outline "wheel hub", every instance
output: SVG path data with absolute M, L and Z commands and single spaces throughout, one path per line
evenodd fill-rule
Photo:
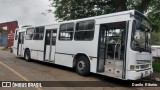
M 78 68 L 80 71 L 84 70 L 85 66 L 85 63 L 83 61 L 79 61 L 81 62 L 78 62 Z

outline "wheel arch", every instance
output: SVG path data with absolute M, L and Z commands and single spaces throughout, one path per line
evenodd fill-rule
M 30 50 L 28 47 L 24 49 L 24 56 L 26 51 L 27 50 L 31 51 Z
M 90 64 L 90 59 L 88 55 L 84 53 L 78 53 L 74 55 L 73 62 L 73 69 L 75 67 L 76 63 L 78 57 L 83 56 L 87 58 L 89 62 L 89 66 Z

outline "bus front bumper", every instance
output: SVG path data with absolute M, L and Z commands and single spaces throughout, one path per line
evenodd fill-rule
M 149 68 L 151 69 L 142 70 L 132 71 L 128 71 L 128 75 L 126 79 L 131 80 L 135 80 L 149 76 L 151 76 L 153 73 L 153 68 Z

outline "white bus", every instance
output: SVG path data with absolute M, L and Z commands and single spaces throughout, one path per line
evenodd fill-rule
M 17 55 L 25 58 L 25 60 L 29 61 L 32 59 L 56 64 L 73 68 L 75 68 L 77 73 L 81 75 L 86 75 L 90 73 L 90 72 L 105 75 L 107 76 L 125 80 L 136 80 L 144 77 L 149 76 L 153 73 L 152 64 L 151 60 L 152 60 L 150 41 L 151 22 L 142 14 L 137 11 L 133 10 L 126 11 L 98 16 L 81 19 L 74 20 L 55 23 L 56 24 L 42 26 L 21 28 L 16 30 L 13 48 L 13 53 Z

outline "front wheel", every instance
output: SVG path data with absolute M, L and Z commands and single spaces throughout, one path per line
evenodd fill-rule
M 30 53 L 31 52 L 27 49 L 24 54 L 24 57 L 26 61 L 31 61 Z
M 75 69 L 76 67 L 76 72 L 80 75 L 85 76 L 89 74 L 90 72 L 90 63 L 88 59 L 89 58 L 83 57 L 85 56 L 81 56 L 77 58 L 76 66 Z

